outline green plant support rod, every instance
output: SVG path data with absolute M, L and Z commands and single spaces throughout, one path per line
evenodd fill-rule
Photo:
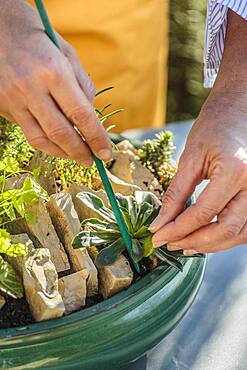
M 140 269 L 139 264 L 134 261 L 132 257 L 132 241 L 130 236 L 126 225 L 119 207 L 108 177 L 106 173 L 105 168 L 102 161 L 93 154 L 93 158 L 99 173 L 106 192 L 113 211 L 121 233 L 127 249 L 128 253 L 137 272 L 140 273 Z M 47 34 L 53 43 L 59 48 L 59 45 L 54 31 L 50 22 L 45 8 L 42 0 L 34 0 L 44 27 Z

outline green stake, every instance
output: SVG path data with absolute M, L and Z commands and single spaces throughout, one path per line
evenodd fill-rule
M 128 253 L 137 272 L 140 273 L 140 269 L 139 264 L 134 261 L 132 257 L 132 240 L 130 236 L 117 201 L 106 172 L 105 168 L 102 161 L 93 154 L 93 158 L 99 173 L 106 192 L 113 211 L 121 233 L 127 249 Z M 42 0 L 35 0 L 36 6 L 43 24 L 46 32 L 49 37 L 54 44 L 59 48 L 59 45 L 54 31 L 49 20 L 47 13 Z

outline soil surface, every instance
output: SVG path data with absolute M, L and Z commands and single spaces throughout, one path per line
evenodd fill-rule
M 0 311 L 0 329 L 15 327 L 25 326 L 34 322 L 34 320 L 29 309 L 28 303 L 26 302 L 25 298 L 18 299 L 14 299 L 10 297 L 6 299 L 6 303 L 4 306 Z
M 30 311 L 28 304 L 25 298 L 18 299 L 14 299 L 10 297 L 6 297 L 6 303 L 0 311 L 0 329 L 25 326 L 31 324 L 35 322 Z M 134 275 L 133 284 L 140 279 L 155 267 L 152 261 L 148 258 L 143 258 L 140 264 L 141 270 L 141 275 L 137 274 L 134 269 Z M 101 294 L 91 297 L 87 297 L 86 301 L 86 305 L 83 309 L 90 307 L 98 303 L 103 301 L 103 298 Z M 70 272 L 68 271 L 61 275 L 66 275 Z M 127 258 L 127 253 L 125 253 L 125 254 Z

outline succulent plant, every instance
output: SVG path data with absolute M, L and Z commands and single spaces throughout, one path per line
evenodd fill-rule
M 145 140 L 141 148 L 138 153 L 138 156 L 143 165 L 148 168 L 151 172 L 156 173 L 158 169 L 162 164 L 167 163 L 171 163 L 172 158 L 175 148 L 173 141 L 174 137 L 172 131 L 163 131 L 156 134 L 154 140 Z
M 168 163 L 165 163 L 161 165 L 160 166 L 157 170 L 157 174 L 156 176 L 159 182 L 162 186 L 165 191 L 166 191 L 170 184 L 172 180 L 175 175 L 177 170 L 177 166 L 176 165 L 172 165 Z
M 156 255 L 160 261 L 176 268 L 182 271 L 182 264 L 178 257 L 184 257 L 181 251 L 175 253 L 169 252 L 165 246 L 155 249 L 152 242 L 152 235 L 149 230 L 149 226 L 159 213 L 160 206 L 160 202 L 155 195 L 149 192 L 136 191 L 134 196 L 124 196 L 120 194 L 115 194 L 120 207 L 130 235 L 132 239 L 132 257 L 135 262 L 141 261 L 143 257 L 148 257 L 152 255 Z M 98 247 L 98 253 L 95 262 L 97 267 L 101 268 L 105 266 L 110 265 L 124 252 L 126 248 L 112 210 L 106 207 L 101 199 L 95 195 L 88 192 L 82 192 L 77 195 L 84 204 L 98 214 L 101 219 L 95 218 L 86 219 L 82 223 L 83 230 L 74 239 L 72 244 L 75 249 L 85 247 L 85 248 Z
M 165 191 L 166 191 L 172 179 L 176 172 L 176 165 L 172 164 L 172 156 L 174 152 L 175 148 L 173 141 L 173 135 L 171 131 L 163 131 L 155 135 L 155 139 L 149 140 L 144 141 L 142 148 L 138 152 L 138 156 L 143 165 L 150 170 L 160 183 Z

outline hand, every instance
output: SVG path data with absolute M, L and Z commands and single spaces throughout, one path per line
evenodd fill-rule
M 36 11 L 24 1 L 16 0 L 3 0 L 1 4 L 0 17 L 0 114 L 10 120 L 18 123 L 22 129 L 28 141 L 32 146 L 45 152 L 50 155 L 73 159 L 79 163 L 89 167 L 92 163 L 92 156 L 91 151 L 103 160 L 109 160 L 111 156 L 111 145 L 106 132 L 96 116 L 93 107 L 93 101 L 95 94 L 94 85 L 82 67 L 76 54 L 70 45 L 57 35 L 60 46 L 60 50 L 56 48 L 45 33 Z
M 184 150 L 179 162 L 178 171 L 172 183 L 165 194 L 160 214 L 151 227 L 151 231 L 155 233 L 153 239 L 155 246 L 160 246 L 168 242 L 168 250 L 174 250 L 183 249 L 185 255 L 191 255 L 197 252 L 214 252 L 232 247 L 247 242 L 247 117 L 246 98 L 236 99 L 237 93 L 233 91 L 222 95 L 213 94 L 210 98 L 191 131 Z M 203 179 L 209 179 L 210 181 L 206 188 L 199 197 L 195 204 L 184 210 L 184 205 L 193 192 L 195 188 Z
M 247 21 L 232 11 L 228 11 L 227 29 L 224 48 L 224 52 L 216 82 L 189 136 L 182 156 L 179 163 L 178 172 L 165 195 L 160 213 L 150 230 L 154 232 L 153 242 L 157 246 L 168 243 L 168 250 L 184 249 L 184 254 L 191 255 L 197 252 L 214 252 L 232 247 L 247 242 L 247 93 L 247 72 L 246 68 L 247 50 Z M 184 210 L 184 205 L 196 187 L 203 179 L 210 179 L 209 184 L 197 200 L 196 204 Z

